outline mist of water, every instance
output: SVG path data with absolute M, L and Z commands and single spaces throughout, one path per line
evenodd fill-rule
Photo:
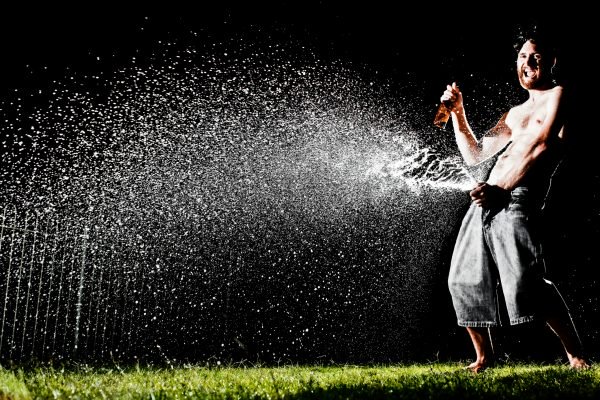
M 350 347 L 348 357 L 365 357 L 373 343 L 384 340 L 383 350 L 403 354 L 414 338 L 410 327 L 396 325 L 402 319 L 417 321 L 433 306 L 428 298 L 438 283 L 424 279 L 438 263 L 439 250 L 452 230 L 471 180 L 456 155 L 442 154 L 420 140 L 436 129 L 428 124 L 417 132 L 407 97 L 399 98 L 385 82 L 368 79 L 350 65 L 322 62 L 312 57 L 289 57 L 283 48 L 275 46 L 266 52 L 217 47 L 208 52 L 186 49 L 138 66 L 135 61 L 117 71 L 56 82 L 39 96 L 35 107 L 12 106 L 13 115 L 2 128 L 2 203 L 4 212 L 0 245 L 4 307 L 0 348 L 3 358 L 89 355 L 99 358 L 118 355 L 197 358 L 234 353 L 241 357 L 275 357 L 316 356 L 330 347 L 334 358 Z M 389 338 L 376 337 L 383 326 Z

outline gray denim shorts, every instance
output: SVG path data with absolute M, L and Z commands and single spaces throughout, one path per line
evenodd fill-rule
M 532 321 L 537 318 L 546 318 L 550 307 L 557 307 L 557 302 L 562 302 L 562 298 L 553 284 L 544 278 L 545 268 L 541 250 L 541 244 L 537 236 L 536 218 L 539 207 L 528 187 L 517 187 L 511 193 L 511 201 L 505 207 L 497 209 L 484 209 L 472 203 L 464 218 L 457 239 L 451 261 L 448 283 L 459 325 L 469 327 L 490 327 L 500 325 L 500 308 L 505 307 L 511 325 Z

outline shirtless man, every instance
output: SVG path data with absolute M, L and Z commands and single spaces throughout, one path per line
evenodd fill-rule
M 555 286 L 544 278 L 544 267 L 536 221 L 548 190 L 551 177 L 558 163 L 564 142 L 569 135 L 565 114 L 566 94 L 563 87 L 554 84 L 551 71 L 556 61 L 554 50 L 534 34 L 521 40 L 517 58 L 517 73 L 520 85 L 530 93 L 528 100 L 505 113 L 497 124 L 479 142 L 473 133 L 466 118 L 462 94 L 455 82 L 448 86 L 441 99 L 451 111 L 457 145 L 466 163 L 472 165 L 491 160 L 491 172 L 470 193 L 472 203 L 462 223 L 452 258 L 448 282 L 459 325 L 466 327 L 475 349 L 477 359 L 467 368 L 475 372 L 481 371 L 493 363 L 493 350 L 488 328 L 499 325 L 498 302 L 504 301 L 511 325 L 542 319 L 558 335 L 564 346 L 571 368 L 585 368 L 589 366 L 582 355 L 581 344 L 565 304 Z

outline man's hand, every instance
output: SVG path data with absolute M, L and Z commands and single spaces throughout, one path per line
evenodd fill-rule
M 473 202 L 478 206 L 485 208 L 489 208 L 502 207 L 508 203 L 511 197 L 509 191 L 495 185 L 490 185 L 485 182 L 479 182 L 475 188 L 470 192 L 470 196 Z
M 440 99 L 450 110 L 455 112 L 460 111 L 463 107 L 463 99 L 462 95 L 455 81 L 451 85 L 447 85 L 447 88 L 444 92 Z

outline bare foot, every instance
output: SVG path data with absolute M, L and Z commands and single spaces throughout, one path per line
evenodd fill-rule
M 464 368 L 476 374 L 485 371 L 489 366 L 490 368 L 490 363 L 482 361 L 476 361 Z
M 578 357 L 573 356 L 575 357 L 570 357 L 569 360 L 571 368 L 576 369 L 587 369 L 591 368 L 590 366 L 585 359 Z

